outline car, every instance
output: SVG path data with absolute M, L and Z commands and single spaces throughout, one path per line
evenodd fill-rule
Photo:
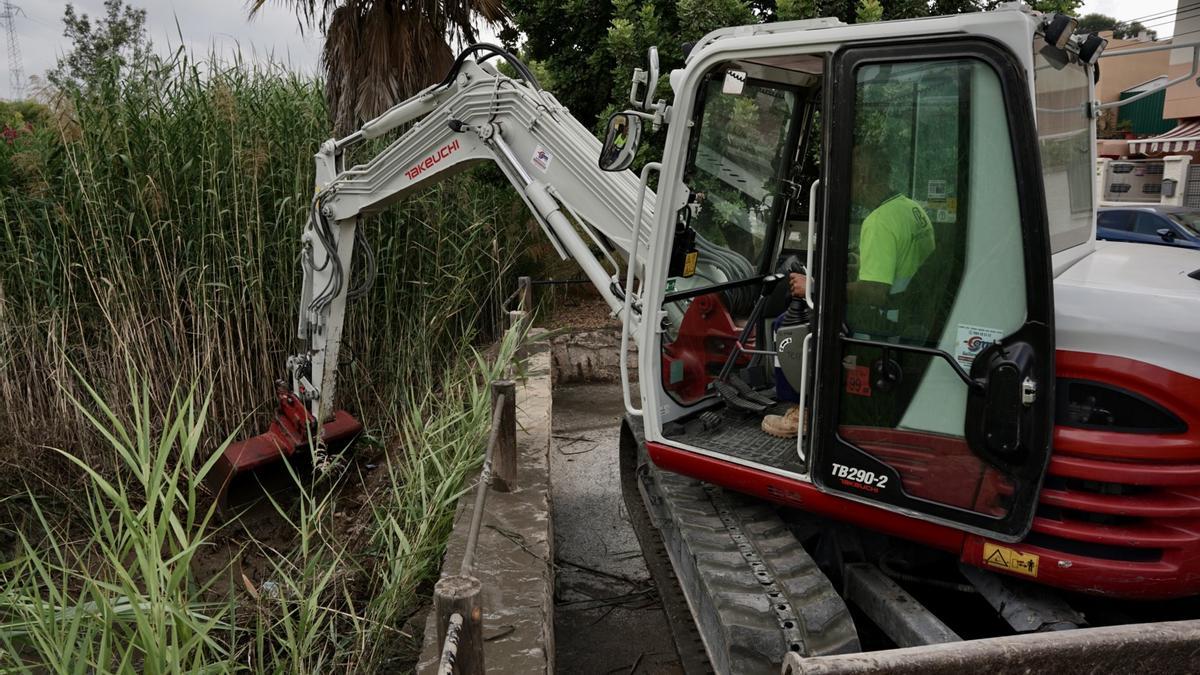
M 1098 214 L 1097 238 L 1104 240 L 1155 244 L 1200 249 L 1200 209 L 1178 206 L 1148 205 L 1131 205 L 1115 207 L 1101 207 Z

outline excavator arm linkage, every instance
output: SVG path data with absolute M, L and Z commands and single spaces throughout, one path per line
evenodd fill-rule
M 518 192 L 559 254 L 576 260 L 615 315 L 623 309 L 620 265 L 637 235 L 641 251 L 648 246 L 653 199 L 638 200 L 641 183 L 631 171 L 605 172 L 599 166 L 601 143 L 514 58 L 492 45 L 473 45 L 460 55 L 445 80 L 398 104 L 346 138 L 326 140 L 316 155 L 316 192 L 302 236 L 303 279 L 296 332 L 307 348 L 287 359 L 290 382 L 277 382 L 278 412 L 268 432 L 228 446 L 211 479 L 222 506 L 233 476 L 310 446 L 320 455 L 330 446 L 351 440 L 363 427 L 349 414 L 334 409 L 338 357 L 347 301 L 366 292 L 366 287 L 349 288 L 356 247 L 365 252 L 368 284 L 375 264 L 359 225 L 362 216 L 376 213 L 417 191 L 486 159 L 494 162 Z M 401 129 L 397 138 L 366 163 L 345 167 L 346 150 L 357 144 Z M 509 78 L 484 61 L 465 58 L 480 51 L 505 57 L 523 77 Z

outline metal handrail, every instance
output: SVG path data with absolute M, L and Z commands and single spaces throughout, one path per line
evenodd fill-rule
M 1188 48 L 1192 50 L 1190 69 L 1188 73 L 1179 77 L 1172 79 L 1160 86 L 1152 88 L 1125 99 L 1103 103 L 1095 106 L 1097 110 L 1103 110 L 1122 107 L 1128 105 L 1178 84 L 1196 77 L 1200 70 L 1200 42 L 1182 45 L 1165 45 L 1125 50 L 1116 50 L 1112 53 L 1102 54 L 1100 58 L 1121 56 L 1159 51 Z
M 643 167 L 640 179 L 640 190 L 631 219 L 634 228 L 627 265 L 626 282 L 624 292 L 624 301 L 620 316 L 622 325 L 619 358 L 619 363 L 623 402 L 626 412 L 631 415 L 641 417 L 642 409 L 633 407 L 628 368 L 628 351 L 631 325 L 633 320 L 631 309 L 635 306 L 633 302 L 637 263 L 641 234 L 643 230 L 642 213 L 651 171 L 661 173 L 661 162 L 650 162 Z M 651 232 L 648 236 L 648 251 L 653 243 L 653 236 Z
M 438 668 L 438 675 L 452 675 L 457 656 L 459 636 L 463 625 L 463 616 L 455 611 L 450 617 L 445 641 L 444 641 Z
M 493 386 L 494 401 L 490 421 L 490 428 L 483 461 L 476 486 L 474 506 L 458 577 L 471 578 L 478 589 L 478 581 L 472 575 L 487 495 L 494 479 L 493 461 L 504 425 L 503 420 L 509 405 L 515 403 L 515 396 Z M 439 675 L 452 675 L 456 672 L 456 662 L 458 658 L 461 638 L 466 634 L 467 640 L 478 639 L 477 632 L 465 629 L 466 619 L 462 610 L 452 612 L 447 619 L 445 637 L 442 644 L 438 670 Z M 514 298 L 519 297 L 518 305 L 522 309 L 510 314 L 522 315 L 531 309 L 532 298 L 530 291 L 532 284 L 530 279 L 523 277 L 517 292 L 504 301 L 503 306 L 507 306 Z M 510 329 L 521 334 L 525 327 L 523 322 L 513 325 Z M 476 623 L 479 619 L 478 604 L 470 613 Z M 502 457 L 500 478 L 506 481 L 504 463 Z M 468 644 L 466 648 L 468 656 L 478 645 Z M 513 440 L 511 436 L 507 441 L 511 452 Z M 472 658 L 472 669 L 480 666 Z M 512 384 L 507 383 L 508 390 L 512 392 Z M 497 489 L 509 490 L 511 486 Z
M 475 550 L 481 525 L 483 510 L 491 480 L 492 466 L 492 459 L 500 428 L 500 418 L 503 412 L 506 396 L 502 394 L 496 398 L 491 419 L 491 427 L 483 464 L 477 486 L 474 510 L 468 534 L 468 538 L 460 570 L 460 574 L 464 576 L 469 575 L 473 568 Z

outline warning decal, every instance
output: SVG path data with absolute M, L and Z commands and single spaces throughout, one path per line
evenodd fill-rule
M 846 392 L 854 395 L 868 397 L 872 396 L 871 383 L 871 372 L 869 367 L 865 366 L 855 366 L 853 367 L 845 368 L 846 374 Z
M 1033 554 L 1023 553 L 1011 548 L 984 542 L 983 547 L 983 562 L 988 566 L 998 568 L 1032 577 L 1037 577 L 1040 556 Z
M 532 158 L 532 163 L 543 172 L 547 171 L 552 161 L 552 155 L 540 145 L 536 148 Z
M 970 369 L 976 356 L 996 341 L 1004 336 L 1004 331 L 992 328 L 976 326 L 965 324 L 957 324 L 957 340 L 954 352 L 956 360 L 966 369 Z

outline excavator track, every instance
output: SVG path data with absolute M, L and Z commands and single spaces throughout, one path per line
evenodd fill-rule
M 645 563 L 656 585 L 682 668 L 687 675 L 708 675 L 714 673 L 705 648 L 705 643 L 693 620 L 688 601 L 681 588 L 664 541 L 647 507 L 640 490 L 636 464 L 637 448 L 631 450 L 635 454 L 627 464 L 624 458 L 625 434 L 622 434 L 621 486 L 628 516 L 638 539 Z
M 623 496 L 649 567 L 660 590 L 681 659 L 688 662 L 686 651 L 695 653 L 696 640 L 689 632 L 698 634 L 708 656 L 711 670 L 720 673 L 777 673 L 788 650 L 806 656 L 859 652 L 858 637 L 848 609 L 829 581 L 772 508 L 764 504 L 682 476 L 659 471 L 646 459 L 636 426 L 628 422 L 622 434 L 621 463 Z M 690 610 L 685 622 L 677 618 L 679 604 Z

